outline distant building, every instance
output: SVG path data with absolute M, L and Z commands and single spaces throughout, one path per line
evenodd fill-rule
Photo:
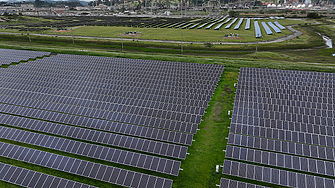
M 24 11 L 34 10 L 35 8 L 33 4 L 21 4 L 21 10 Z

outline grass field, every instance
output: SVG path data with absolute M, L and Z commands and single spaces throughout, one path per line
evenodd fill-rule
M 120 38 L 122 33 L 123 33 L 122 37 L 127 38 L 155 40 L 189 41 L 192 42 L 253 42 L 257 40 L 254 36 L 254 25 L 252 20 L 250 30 L 244 30 L 246 22 L 245 19 L 241 25 L 239 30 L 234 30 L 234 26 L 238 23 L 233 24 L 230 29 L 225 29 L 226 24 L 219 30 L 214 30 L 216 25 L 213 26 L 212 29 L 185 29 L 163 28 L 150 28 L 128 27 L 102 26 L 89 26 L 77 27 L 73 29 L 73 34 L 77 36 L 109 37 L 114 38 Z M 263 36 L 261 40 L 267 41 L 275 39 L 291 33 L 289 30 L 282 30 L 282 33 L 275 33 L 275 31 L 273 35 L 266 35 L 265 31 L 262 26 L 261 29 Z M 310 21 L 300 20 L 293 20 L 286 19 L 277 21 L 283 25 L 301 24 L 308 23 Z M 71 32 L 65 32 L 63 33 L 51 31 L 43 32 L 49 34 L 66 35 L 71 35 Z M 227 37 L 229 38 L 224 38 L 225 34 L 235 33 L 239 35 L 239 38 Z M 124 33 L 131 31 L 135 31 L 141 35 L 135 36 L 131 35 L 127 35 Z M 260 20 L 259 22 L 266 21 L 264 22 L 274 21 L 267 18 L 267 20 Z
M 227 112 L 233 108 L 234 94 L 235 90 L 233 86 L 237 81 L 240 67 L 253 67 L 312 71 L 335 72 L 335 64 L 334 58 L 330 55 L 335 51 L 332 49 L 315 48 L 309 49 L 285 50 L 276 49 L 276 47 L 283 49 L 287 46 L 300 45 L 306 45 L 317 40 L 311 39 L 318 36 L 311 35 L 308 30 L 304 30 L 304 35 L 296 39 L 278 44 L 268 45 L 259 45 L 260 49 L 271 49 L 266 51 L 260 50 L 257 54 L 258 59 L 254 59 L 254 52 L 249 50 L 240 52 L 222 51 L 202 51 L 196 54 L 186 51 L 184 55 L 176 55 L 173 47 L 164 51 L 163 47 L 155 48 L 151 51 L 135 51 L 139 48 L 130 48 L 122 53 L 120 50 L 120 43 L 114 43 L 104 46 L 94 41 L 77 42 L 75 47 L 72 47 L 71 40 L 67 41 L 58 40 L 48 40 L 37 42 L 33 42 L 38 38 L 32 38 L 33 41 L 31 45 L 26 36 L 22 36 L 22 40 L 18 37 L 12 40 L 1 40 L 0 44 L 0 48 L 28 49 L 32 50 L 49 51 L 55 53 L 63 53 L 127 58 L 185 62 L 195 63 L 220 64 L 225 65 L 225 69 L 218 84 L 206 113 L 192 144 L 188 150 L 189 155 L 182 161 L 180 173 L 178 177 L 171 177 L 166 175 L 150 172 L 154 175 L 170 178 L 174 180 L 173 187 L 178 188 L 190 187 L 195 188 L 199 188 L 214 187 L 224 175 L 215 173 L 215 165 L 222 165 L 225 154 L 222 150 L 224 150 L 227 142 L 225 138 L 228 134 L 230 121 Z M 0 161 L 26 168 L 81 182 L 90 184 L 101 187 L 119 187 L 110 184 L 57 171 L 34 165 L 0 157 Z M 24 146 L 61 154 L 92 161 L 113 166 L 120 166 L 131 170 L 142 171 L 137 169 L 106 162 L 68 154 L 35 146 L 24 144 L 20 144 Z M 326 25 L 316 26 L 321 31 L 326 33 L 333 32 Z M 17 186 L 6 183 L 0 181 L 0 187 L 15 187 Z M 267 184 L 247 180 L 245 181 L 270 186 Z M 298 24 L 299 20 L 293 20 L 291 24 Z M 246 49 L 254 49 L 254 46 L 245 46 Z M 14 143 L 10 141 L 1 139 L 0 141 Z M 227 46 L 226 50 L 231 48 L 231 46 Z M 243 49 L 243 45 L 237 46 Z

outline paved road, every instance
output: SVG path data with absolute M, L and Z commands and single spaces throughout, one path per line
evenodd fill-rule
M 292 26 L 286 26 L 286 28 L 292 32 L 291 34 L 269 41 L 260 41 L 257 43 L 262 44 L 277 43 L 292 39 L 303 34 L 299 31 L 292 28 Z M 169 43 L 174 43 L 181 44 L 179 43 L 187 44 L 191 44 L 189 43 L 196 44 L 204 44 L 204 42 L 194 42 L 186 41 L 180 42 L 182 41 L 163 40 L 159 40 L 141 39 L 134 39 L 135 41 L 150 42 Z M 117 40 L 122 41 L 120 40 L 129 41 L 133 41 L 133 39 L 125 38 L 115 38 L 101 37 L 81 36 L 74 36 L 74 38 L 89 39 L 111 40 Z M 72 38 L 72 36 L 66 35 L 62 35 L 42 34 L 31 34 L 29 35 L 36 36 L 47 36 L 67 38 Z M 212 42 L 212 44 L 254 44 L 257 42 Z M 19 35 L 21 35 L 21 33 L 0 32 L 0 34 Z

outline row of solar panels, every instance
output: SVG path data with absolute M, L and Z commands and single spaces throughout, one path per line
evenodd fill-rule
M 8 114 L 15 114 L 21 116 L 31 117 L 36 119 L 45 120 L 53 122 L 66 123 L 64 124 L 72 125 L 100 130 L 111 132 L 120 133 L 126 135 L 145 138 L 179 144 L 186 145 L 191 145 L 193 138 L 193 134 L 189 134 L 148 127 L 109 121 L 98 119 L 92 118 L 61 113 L 36 109 L 29 108 L 20 106 L 9 105 L 0 103 L 0 112 Z
M 88 185 L 69 180 L 61 178 L 30 170 L 10 165 L 4 163 L 0 163 L 0 180 L 24 187 L 31 187 L 42 188 L 40 187 L 49 188 L 62 188 L 66 187 L 71 188 L 95 188 L 92 186 Z
M 29 92 L 33 92 L 43 90 L 48 91 L 43 94 L 36 94 L 35 97 L 29 97 L 32 98 L 40 98 L 41 100 L 53 102 L 49 98 L 52 96 L 57 96 L 56 92 L 57 93 L 63 93 L 67 92 L 64 98 L 68 100 L 67 104 L 72 105 L 77 105 L 82 106 L 78 102 L 78 98 L 83 95 L 82 99 L 90 100 L 91 104 L 84 105 L 87 107 L 94 107 L 98 109 L 113 111 L 118 111 L 124 113 L 136 114 L 161 118 L 166 113 L 170 111 L 173 113 L 181 113 L 181 116 L 188 114 L 192 114 L 198 116 L 203 116 L 205 109 L 205 105 L 199 108 L 199 103 L 196 104 L 194 100 L 189 107 L 186 103 L 181 103 L 181 100 L 176 100 L 172 102 L 176 103 L 180 102 L 180 105 L 176 104 L 170 104 L 162 102 L 145 100 L 139 99 L 131 99 L 124 97 L 113 97 L 107 99 L 108 95 L 103 95 L 91 96 L 95 92 L 90 93 L 75 91 L 62 90 L 58 90 L 55 88 L 37 87 L 32 85 L 29 89 L 24 89 L 28 86 L 24 84 L 18 84 L 12 87 L 8 84 L 0 89 L 24 90 Z M 96 103 L 97 101 L 105 103 L 106 106 L 104 107 Z M 63 103 L 62 99 L 59 99 L 58 102 Z M 100 97 L 104 100 L 95 100 Z
M 245 78 L 243 77 L 257 76 L 255 77 L 270 76 L 281 76 L 281 77 L 285 76 L 287 80 L 295 77 L 306 78 L 315 78 L 319 76 L 323 77 L 324 76 L 328 78 L 329 79 L 334 78 L 335 76 L 333 73 L 323 72 L 318 72 L 302 71 L 290 70 L 270 69 L 262 69 L 249 67 L 248 69 L 240 69 L 240 72 L 244 74 L 240 75 L 240 77 Z M 263 74 L 258 74 L 261 73 Z
M 280 105 L 278 106 L 271 104 L 264 103 L 263 105 L 257 105 L 253 102 L 243 103 L 248 106 L 245 108 L 235 107 L 234 110 L 239 110 L 237 115 L 244 116 L 254 116 L 257 118 L 272 119 L 276 118 L 278 120 L 287 120 L 288 122 L 298 120 L 299 123 L 306 121 L 306 123 L 309 121 L 315 121 L 315 118 L 317 118 L 316 121 L 326 121 L 327 118 L 335 118 L 335 111 L 332 109 L 328 110 L 326 106 L 332 106 L 332 103 L 325 105 L 326 109 L 318 109 L 311 106 L 307 106 L 301 107 Z M 306 101 L 305 104 L 309 104 Z M 317 123 L 312 123 L 315 124 Z
M 279 99 L 273 98 L 257 97 L 239 96 L 238 99 L 243 99 L 249 100 L 246 102 L 263 102 L 264 104 L 277 105 L 287 106 L 300 107 L 309 107 L 314 108 L 325 109 L 332 104 L 333 104 L 334 100 L 335 99 L 323 97 L 321 98 L 305 96 L 304 95 L 302 96 L 296 96 L 290 97 L 298 100 Z M 332 110 L 333 108 L 334 107 L 329 107 L 328 109 Z M 328 96 L 328 93 L 323 94 Z M 309 100 L 306 102 L 302 100 L 304 100 Z
M 286 82 L 266 83 L 263 82 L 262 85 L 265 87 L 253 86 L 251 87 L 252 89 L 248 91 L 249 86 L 246 85 L 242 86 L 240 86 L 247 90 L 245 90 L 244 93 L 250 93 L 250 94 L 258 92 L 254 90 L 259 89 L 259 92 L 263 92 L 267 90 L 268 91 L 267 95 L 275 95 L 275 94 L 280 96 L 284 94 L 285 97 L 280 98 L 282 99 L 289 98 L 285 95 L 291 95 L 308 96 L 306 95 L 313 97 L 317 96 L 320 97 L 326 97 L 331 98 L 330 95 L 335 89 L 327 86 L 333 85 L 329 83 L 322 83 L 322 81 L 320 81 L 320 83 L 315 82 L 312 84 L 304 85 L 304 86 L 289 84 L 287 83 L 295 83 L 292 81 L 284 81 Z M 259 85 L 261 84 L 256 84 Z
M 319 79 L 311 78 L 290 78 L 290 80 L 274 81 L 270 82 L 270 81 L 263 80 L 262 83 L 271 84 L 291 85 L 295 85 L 298 87 L 317 87 L 321 89 L 320 87 L 328 86 L 332 88 L 333 88 L 333 85 L 334 81 L 332 80 L 326 80 L 321 78 L 323 77 L 319 77 Z M 260 82 L 260 80 L 261 78 L 245 78 L 246 81 L 255 82 Z M 271 76 L 267 76 L 268 79 L 271 79 Z M 264 79 L 266 79 L 266 77 L 262 78 Z M 299 83 L 296 83 L 297 82 Z M 291 84 L 292 83 L 294 84 Z M 325 84 L 327 85 L 324 85 Z
M 327 136 L 316 134 L 307 133 L 303 132 L 286 130 L 282 130 L 275 128 L 264 127 L 247 125 L 237 124 L 232 124 L 231 127 L 231 133 L 240 134 L 246 134 L 252 136 L 256 136 L 274 139 L 284 140 L 298 142 L 302 143 L 318 145 L 327 146 L 333 146 L 333 143 L 335 143 L 335 137 L 333 136 Z
M 98 95 L 105 95 L 119 97 L 127 96 L 130 98 L 136 98 L 153 101 L 158 101 L 166 103 L 179 104 L 186 104 L 191 106 L 200 105 L 200 107 L 205 107 L 208 105 L 203 101 L 209 101 L 211 96 L 208 95 L 208 92 L 204 92 L 204 94 L 194 92 L 199 90 L 183 88 L 190 93 L 180 92 L 172 90 L 156 89 L 152 89 L 137 87 L 132 87 L 120 85 L 114 85 L 105 83 L 99 83 L 87 81 L 87 82 L 80 80 L 73 80 L 58 78 L 55 76 L 48 79 L 47 74 L 43 75 L 32 76 L 28 74 L 21 75 L 19 74 L 13 73 L 10 75 L 5 75 L 2 77 L 4 82 L 10 82 L 10 80 L 14 80 L 22 82 L 26 84 L 32 83 L 37 86 L 42 86 L 50 88 L 65 89 L 72 91 L 83 91 L 87 93 L 95 93 Z M 50 73 L 50 77 L 54 75 Z M 55 93 L 59 93 L 59 91 Z M 194 101 L 198 101 L 197 103 Z
M 73 158 L 34 149 L 29 148 L 6 143 L 0 142 L 0 156 L 45 167 L 69 173 L 115 184 L 123 186 L 132 187 L 136 187 L 140 188 L 145 187 L 158 187 L 156 188 L 171 187 L 172 185 L 172 180 L 166 179 L 131 171 L 109 166 Z
M 52 53 L 48 52 L 32 51 L 25 50 L 21 50 L 5 49 L 0 49 L 0 57 L 1 57 L 0 61 L 0 65 L 5 64 L 10 64 L 15 62 L 26 61 L 30 59 L 36 59 L 37 57 L 41 57 L 48 56 Z
M 99 92 L 103 94 L 105 93 L 107 94 L 111 93 L 110 89 L 117 88 L 124 87 L 128 88 L 129 87 L 133 87 L 140 89 L 153 90 L 156 94 L 156 90 L 157 92 L 164 89 L 165 93 L 157 93 L 158 95 L 162 95 L 169 96 L 173 94 L 169 94 L 176 91 L 174 90 L 180 90 L 181 95 L 183 95 L 178 98 L 185 98 L 186 92 L 181 92 L 186 90 L 194 96 L 205 97 L 209 98 L 209 91 L 213 90 L 214 85 L 210 86 L 206 85 L 203 85 L 203 89 L 200 88 L 202 87 L 200 84 L 193 88 L 191 87 L 167 85 L 162 85 L 162 87 L 158 87 L 159 84 L 155 84 L 149 85 L 151 83 L 140 83 L 132 82 L 114 81 L 114 83 L 104 83 L 106 84 L 98 83 L 96 84 L 91 82 L 87 82 L 79 80 L 74 84 L 73 82 L 60 78 L 56 78 L 57 74 L 54 75 L 50 74 L 50 80 L 42 81 L 38 82 L 40 78 L 49 78 L 46 76 L 42 76 L 37 73 L 37 75 L 33 76 L 27 75 L 27 76 L 12 74 L 8 76 L 3 74 L 3 81 L 8 83 L 15 82 L 10 80 L 21 81 L 26 83 L 30 83 L 30 85 L 39 84 L 35 86 L 44 87 L 50 87 L 52 88 L 57 87 L 60 89 L 73 90 L 77 90 L 89 93 L 95 93 L 99 94 Z M 92 83 L 92 86 L 87 86 L 87 85 Z M 83 83 L 88 83 L 85 85 L 81 84 Z M 61 84 L 58 82 L 64 82 Z M 191 85 L 196 85 L 195 83 Z M 136 91 L 132 93 L 137 93 Z M 200 100 L 205 100 L 201 98 Z M 155 85 L 157 86 L 155 89 Z M 30 78 L 26 77 L 29 76 Z
M 232 179 L 221 178 L 220 183 L 220 188 L 228 188 L 232 187 L 241 188 L 266 188 L 266 187 L 258 185 L 247 183 L 245 183 L 241 181 L 231 180 Z
M 190 123 L 156 118 L 128 114 L 124 114 L 116 112 L 110 112 L 96 109 L 86 108 L 76 106 L 72 106 L 64 104 L 54 103 L 45 102 L 37 100 L 25 99 L 17 97 L 17 98 L 10 95 L 2 95 L 0 98 L 0 102 L 8 104 L 11 104 L 33 108 L 41 109 L 49 111 L 55 111 L 70 114 L 89 117 L 99 118 L 107 120 L 110 120 L 118 122 L 123 122 L 132 124 L 141 125 L 172 130 L 177 131 L 181 131 L 189 133 L 196 133 L 198 125 Z
M 325 147 L 306 144 L 291 142 L 286 141 L 282 140 L 276 140 L 265 138 L 261 138 L 245 135 L 241 135 L 229 133 L 228 144 L 246 147 L 277 152 L 286 154 L 295 155 L 314 158 L 319 159 L 323 159 L 333 161 L 335 161 L 335 149 L 332 147 Z
M 323 175 L 331 176 L 335 176 L 335 167 L 334 169 L 335 162 L 332 162 L 315 159 L 306 158 L 306 157 L 293 156 L 285 154 L 281 154 L 272 152 L 264 151 L 253 149 L 245 148 L 234 146 L 227 146 L 226 155 L 225 157 L 228 158 L 245 161 L 272 166 L 276 166 L 285 168 L 312 173 Z
M 273 117 L 257 117 L 249 116 L 237 115 L 232 118 L 232 123 L 236 123 L 252 125 L 257 126 L 263 126 L 264 122 L 270 127 L 281 129 L 287 129 L 306 132 L 320 134 L 321 131 L 323 135 L 330 135 L 330 136 L 334 135 L 331 127 L 335 126 L 334 125 L 334 113 L 327 117 L 305 115 L 292 113 L 277 113 L 273 113 L 267 114 Z M 310 126 L 308 125 L 316 127 L 311 129 L 307 126 Z M 259 112 L 254 112 L 257 113 Z
M 62 84 L 55 82 L 40 82 L 37 80 L 20 79 L 16 78 L 4 78 L 1 83 L 6 87 L 14 81 L 18 83 L 14 88 L 18 89 L 23 85 L 23 87 L 31 86 L 30 91 L 36 90 L 34 91 L 43 90 L 48 94 L 57 95 L 63 95 L 71 98 L 81 96 L 81 99 L 85 99 L 95 101 L 98 99 L 104 102 L 113 104 L 127 105 L 135 107 L 141 107 L 160 110 L 172 111 L 188 113 L 193 114 L 203 114 L 204 108 L 206 108 L 210 99 L 210 96 L 198 95 L 195 94 L 191 97 L 187 98 L 186 94 L 180 97 L 172 95 L 173 96 L 167 96 L 157 92 L 157 94 L 138 93 L 130 91 L 114 90 L 103 89 L 99 89 L 99 87 L 87 87 L 78 85 L 78 86 Z M 196 99 L 189 99 L 191 98 L 198 98 Z M 92 94 L 96 94 L 93 97 Z M 10 79 L 13 81 L 8 81 Z
M 308 175 L 301 173 L 272 168 L 254 165 L 235 161 L 225 160 L 224 163 L 223 174 L 231 175 L 243 178 L 275 184 L 283 186 L 302 188 L 323 188 L 334 187 L 335 185 L 334 179 L 327 178 L 310 175 Z
M 185 159 L 186 157 L 187 147 L 174 144 L 167 143 L 150 140 L 128 136 L 110 133 L 82 128 L 54 123 L 44 121 L 21 117 L 11 115 L 1 114 L 2 119 L 1 122 L 6 125 L 22 128 L 60 136 L 103 144 L 121 148 L 129 149 L 158 155 L 181 159 Z
M 92 158 L 106 161 L 125 165 L 157 172 L 178 176 L 181 162 L 173 160 L 143 154 L 106 147 L 93 144 L 86 143 L 58 137 L 41 134 L 10 128 L 0 126 L 0 138 L 11 140 L 38 146 L 56 150 L 78 155 L 85 156 Z
M 140 77 L 146 75 L 150 75 L 155 76 L 158 74 L 162 76 L 161 80 L 167 81 L 171 77 L 186 79 L 205 80 L 214 81 L 213 77 L 209 76 L 209 73 L 216 77 L 216 76 L 220 76 L 219 72 L 220 68 L 213 70 L 210 69 L 205 71 L 205 70 L 198 72 L 193 71 L 177 70 L 155 71 L 150 68 L 141 69 L 141 64 L 138 69 L 131 70 L 127 68 L 110 70 L 109 71 L 103 70 L 93 70 L 89 71 L 93 67 L 84 67 L 83 69 L 77 68 L 75 64 L 73 66 L 75 67 L 70 67 L 68 62 L 61 63 L 61 59 L 57 60 L 59 58 L 55 57 L 51 57 L 56 59 L 55 61 L 49 61 L 49 59 L 38 60 L 28 64 L 19 64 L 17 69 L 22 69 L 23 67 L 28 71 L 34 71 L 39 70 L 44 71 L 51 68 L 55 69 L 60 68 L 60 70 L 56 71 L 52 71 L 61 75 L 66 73 L 72 71 L 75 76 L 83 76 L 84 73 L 88 77 L 98 77 L 103 76 L 104 80 L 108 82 L 109 80 L 108 74 L 114 73 L 114 76 L 122 76 L 118 78 L 127 77 L 126 74 L 129 74 L 129 77 Z M 37 65 L 41 65 L 41 67 L 36 67 Z M 109 78 L 112 80 L 115 78 Z M 187 74 L 184 72 L 188 72 Z M 15 70 L 15 68 L 12 69 Z

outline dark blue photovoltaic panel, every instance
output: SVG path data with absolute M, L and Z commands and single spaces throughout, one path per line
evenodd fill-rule
M 54 186 L 53 182 L 60 181 L 65 182 L 63 183 L 67 185 L 70 187 L 81 187 L 94 188 L 94 186 L 87 185 L 82 183 L 76 182 L 53 176 L 41 173 L 10 165 L 2 163 L 0 163 L 0 180 L 3 181 L 22 186 L 34 187 L 38 188 L 42 187 L 49 188 L 62 188 L 62 186 L 55 184 Z
M 223 178 L 221 178 L 220 184 L 220 188 L 227 188 L 231 187 L 244 188 L 266 188 L 266 187 L 258 185 L 247 183 L 242 182 L 240 181 L 234 180 Z
M 141 177 L 150 177 L 150 181 L 156 182 L 154 187 L 165 187 L 163 186 L 171 187 L 172 180 L 130 171 L 108 166 L 72 158 L 37 150 L 0 142 L 0 149 L 5 148 L 8 150 L 15 150 L 16 155 L 6 153 L 0 153 L 0 156 L 22 161 L 62 171 L 82 176 L 86 173 L 85 168 L 89 167 L 93 169 L 103 168 L 105 169 L 103 177 L 96 175 L 97 171 L 91 171 L 84 176 L 91 178 L 96 179 L 123 186 L 125 185 L 124 179 L 134 175 L 134 173 L 138 175 L 140 184 L 147 184 L 149 179 Z M 53 156 L 57 158 L 62 158 L 61 161 L 66 160 L 66 166 L 58 165 L 56 164 L 50 167 L 44 161 L 48 161 L 48 157 Z M 28 155 L 25 153 L 21 154 L 17 152 L 18 150 L 22 152 L 26 149 L 35 154 L 32 156 Z M 37 157 L 38 156 L 44 156 L 42 160 L 36 160 L 35 153 Z M 24 158 L 22 159 L 17 156 L 26 154 Z M 120 171 L 127 172 L 122 175 L 119 174 Z M 23 180 L 22 186 L 28 186 L 24 182 Z M 1 178 L 5 178 L 6 176 L 0 172 L 0 174 L 5 176 Z M 27 181 L 28 184 L 33 176 L 29 178 L 29 182 Z M 36 181 L 32 183 L 37 183 Z M 41 176 L 41 174 L 38 175 Z

